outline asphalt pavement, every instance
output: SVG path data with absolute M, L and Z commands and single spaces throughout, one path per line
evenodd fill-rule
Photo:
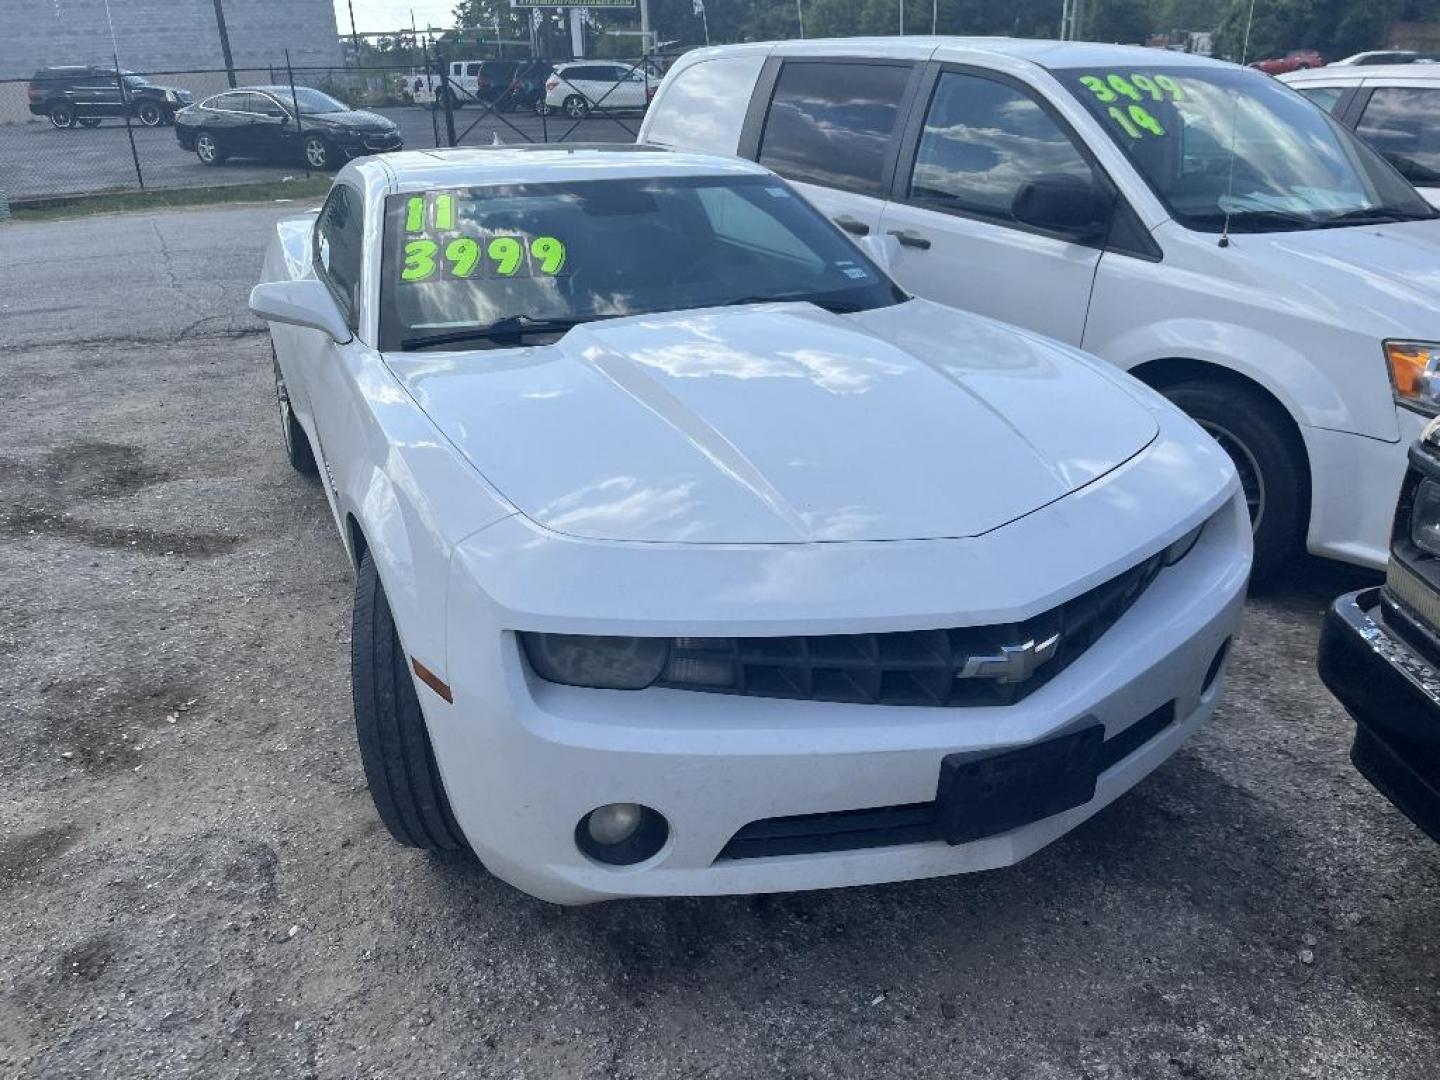
M 141 180 L 149 188 L 198 187 L 269 180 L 304 175 L 304 161 L 271 163 L 232 159 L 217 167 L 208 167 L 178 145 L 173 127 L 146 128 L 132 123 L 135 151 L 133 156 L 124 121 L 107 120 L 95 128 L 54 129 L 47 121 L 0 125 L 0 189 L 12 200 L 139 188 Z M 488 145 L 497 137 L 504 143 L 560 141 L 633 142 L 641 120 L 637 115 L 597 116 L 576 123 L 559 116 L 542 118 L 532 113 L 495 113 L 471 106 L 454 112 L 458 145 Z M 444 113 L 414 106 L 377 109 L 399 124 L 407 149 L 449 145 Z
M 265 331 L 243 308 L 271 222 L 302 207 L 269 205 L 0 226 L 0 363 L 6 389 L 0 451 L 0 1078 L 30 1080 L 89 1077 L 240 1078 L 863 1078 L 1432 1080 L 1440 1050 L 1440 851 L 1355 774 L 1346 757 L 1353 726 L 1315 677 L 1315 646 L 1325 603 L 1376 576 L 1313 560 L 1249 603 L 1223 702 L 1212 721 L 1156 773 L 1078 830 L 1012 869 L 932 881 L 771 897 L 628 901 L 565 911 L 528 898 L 492 878 L 471 858 L 431 858 L 389 841 L 364 790 L 347 689 L 351 577 L 320 487 L 289 470 L 282 453 Z

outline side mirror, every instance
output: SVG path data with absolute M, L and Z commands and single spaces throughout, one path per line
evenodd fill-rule
M 316 279 L 258 284 L 253 288 L 249 298 L 249 308 L 254 314 L 268 322 L 287 324 L 321 331 L 340 344 L 350 341 L 353 336 L 343 316 L 326 286 Z
M 1095 238 L 1107 232 L 1112 212 L 1113 199 L 1086 179 L 1059 174 L 1038 177 L 1023 184 L 1016 193 L 1012 203 L 1011 213 L 1015 220 L 1023 224 L 1067 234 L 1078 240 Z

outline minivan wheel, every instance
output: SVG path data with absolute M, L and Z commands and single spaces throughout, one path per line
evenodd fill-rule
M 149 127 L 158 127 L 164 122 L 164 112 L 156 102 L 144 101 L 137 107 L 136 115 L 142 125 Z
M 404 845 L 436 851 L 455 851 L 467 846 L 443 788 L 413 680 L 372 555 L 368 551 L 361 557 L 355 588 L 352 630 L 352 693 L 357 736 L 366 781 L 379 816 L 394 839 Z
M 65 102 L 58 102 L 50 107 L 48 117 L 54 128 L 61 129 L 68 129 L 74 127 L 76 123 L 76 113 L 72 105 Z
M 317 170 L 327 170 L 330 166 L 332 154 L 328 144 L 321 136 L 311 135 L 306 138 L 304 145 L 304 154 L 307 162 L 310 167 Z
M 214 135 L 207 131 L 202 131 L 197 133 L 195 140 L 195 149 L 197 156 L 202 163 L 208 166 L 216 166 L 224 162 L 226 156 Z
M 579 94 L 566 97 L 563 103 L 563 107 L 567 116 L 572 119 L 581 119 L 587 116 L 590 110 L 587 101 Z
M 1290 420 L 1271 400 L 1259 393 L 1237 384 L 1196 380 L 1160 388 L 1163 394 L 1191 417 L 1217 441 L 1235 463 L 1251 518 L 1255 549 L 1253 578 L 1259 582 L 1292 565 L 1303 545 L 1308 491 L 1302 451 L 1287 435 Z
M 272 343 L 271 348 L 276 394 L 285 451 L 292 468 L 306 476 L 317 476 L 318 469 L 307 435 L 294 414 L 282 372 Z

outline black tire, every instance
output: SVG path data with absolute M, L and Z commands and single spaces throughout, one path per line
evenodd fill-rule
M 136 106 L 135 115 L 139 122 L 145 127 L 157 127 L 163 125 L 165 118 L 164 110 L 158 103 L 151 101 L 142 101 Z
M 1292 565 L 1302 548 L 1308 521 L 1309 498 L 1308 477 L 1303 448 L 1292 435 L 1290 420 L 1279 406 L 1263 394 L 1238 384 L 1215 381 L 1193 381 L 1162 387 L 1162 393 L 1215 437 L 1235 462 L 1250 507 L 1255 540 L 1254 580 L 1261 581 Z
M 221 145 L 217 135 L 207 130 L 202 129 L 195 134 L 195 149 L 197 156 L 202 163 L 208 166 L 218 166 L 224 163 L 228 155 Z
M 58 129 L 69 129 L 76 126 L 77 118 L 75 108 L 67 102 L 61 101 L 51 105 L 47 114 L 52 126 Z
M 582 119 L 588 116 L 590 111 L 590 106 L 584 97 L 578 94 L 573 94 L 564 99 L 562 107 L 567 117 L 575 120 Z
M 317 463 L 306 433 L 294 415 L 284 380 L 272 342 L 271 348 L 277 401 L 279 409 L 283 440 L 287 458 L 294 469 L 303 475 L 312 477 L 318 475 Z
M 326 140 L 322 136 L 315 134 L 310 134 L 305 137 L 302 147 L 302 152 L 306 162 L 310 168 L 319 171 L 324 171 L 334 168 L 337 155 Z
M 95 117 L 78 118 L 78 125 L 84 128 L 94 128 L 99 126 L 101 122 L 101 118 Z
M 361 559 L 355 587 L 352 632 L 352 692 L 357 735 L 366 780 L 378 814 L 391 835 L 401 844 L 433 851 L 453 851 L 467 848 L 443 788 L 414 684 L 373 559 L 368 552 Z

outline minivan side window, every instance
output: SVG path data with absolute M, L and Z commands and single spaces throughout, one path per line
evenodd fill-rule
M 944 210 L 1012 222 L 1011 205 L 1023 184 L 1040 177 L 1072 177 L 1089 182 L 1093 175 L 1091 167 L 1059 124 L 1032 96 L 1010 85 L 970 74 L 943 72 L 937 83 L 924 120 L 908 190 L 908 201 Z
M 361 196 L 345 184 L 336 184 L 321 211 L 314 231 L 314 263 L 317 276 L 328 285 L 351 328 L 355 330 L 358 321 L 363 243 Z
M 1345 95 L 1346 87 L 1295 86 L 1296 90 L 1323 110 L 1333 114 L 1336 106 Z
M 1374 89 L 1356 131 L 1413 183 L 1428 185 L 1440 184 L 1440 90 L 1416 87 L 1389 87 Z
M 652 107 L 647 139 L 651 142 L 669 146 L 691 147 L 717 153 L 734 154 L 738 146 L 745 118 L 744 108 L 765 59 L 763 54 L 756 52 L 698 62 L 683 69 L 671 79 L 656 107 Z M 740 102 L 741 106 L 733 108 L 716 107 L 720 102 Z
M 761 137 L 758 161 L 789 179 L 879 196 L 888 155 L 901 123 L 900 106 L 913 68 L 909 65 L 791 61 L 781 67 Z

